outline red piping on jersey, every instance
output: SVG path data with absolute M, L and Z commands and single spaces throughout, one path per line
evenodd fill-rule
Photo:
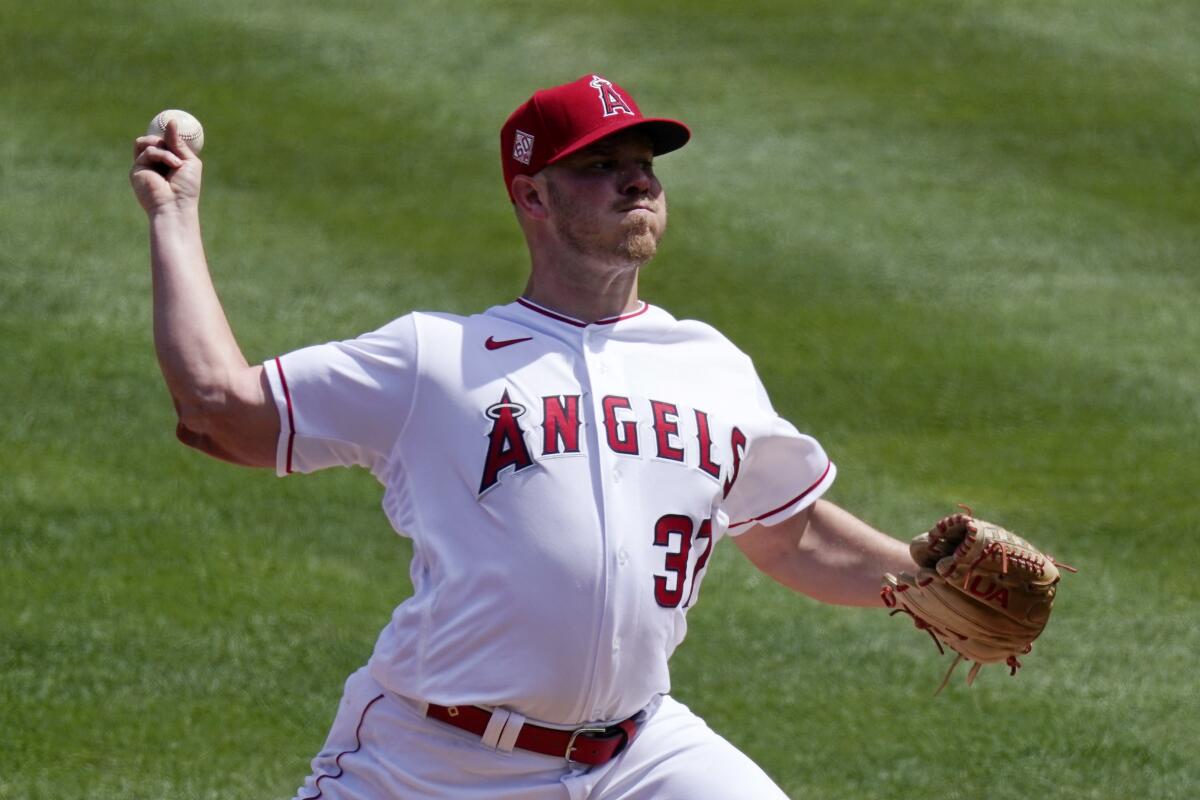
M 355 730 L 355 747 L 351 750 L 345 750 L 338 754 L 334 761 L 334 765 L 337 770 L 336 774 L 331 772 L 320 775 L 314 780 L 314 786 L 317 790 L 317 794 L 306 800 L 318 800 L 324 792 L 320 787 L 320 780 L 327 778 L 337 780 L 345 773 L 341 765 L 341 761 L 344 756 L 358 752 L 362 746 L 360 734 L 367 712 L 374 704 L 386 695 L 380 694 L 370 701 L 364 708 L 361 714 L 359 722 Z
M 827 477 L 832 466 L 832 462 L 829 463 L 820 477 L 809 487 L 799 495 L 780 506 L 772 510 L 747 520 L 734 523 L 732 523 L 727 527 L 732 528 L 765 519 L 793 505 L 803 499 L 818 487 Z
M 551 318 L 577 327 L 584 328 L 590 324 L 579 320 L 559 314 L 544 308 L 520 296 L 515 302 L 529 309 Z M 623 315 L 595 320 L 592 324 L 599 325 L 611 324 L 638 316 L 647 312 L 651 306 L 642 300 L 642 306 L 637 310 Z
M 287 407 L 289 430 L 289 434 L 286 457 L 286 474 L 293 474 L 292 464 L 295 430 L 293 409 L 292 402 L 286 379 L 282 367 L 280 359 L 276 356 L 275 361 L 277 368 Z

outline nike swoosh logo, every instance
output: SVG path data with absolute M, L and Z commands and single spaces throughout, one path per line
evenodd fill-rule
M 534 337 L 527 337 L 504 340 L 496 340 L 490 335 L 484 344 L 487 350 L 492 351 L 515 344 L 531 340 Z

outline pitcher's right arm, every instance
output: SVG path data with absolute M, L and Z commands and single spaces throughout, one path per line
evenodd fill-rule
M 202 162 L 180 138 L 176 124 L 171 122 L 163 136 L 143 136 L 136 140 L 130 182 L 148 218 L 153 289 L 153 326 L 157 359 L 178 415 L 177 436 L 185 444 L 220 459 L 247 466 L 274 467 L 280 421 L 262 365 L 249 366 L 234 337 L 210 277 L 201 239 L 199 214 Z

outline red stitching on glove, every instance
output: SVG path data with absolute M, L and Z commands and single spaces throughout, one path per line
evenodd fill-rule
M 1007 574 L 1010 560 L 1027 570 L 1040 576 L 1045 574 L 1046 559 L 1058 566 L 1051 556 L 1040 559 L 1013 551 L 1010 546 L 998 541 L 993 541 L 988 544 L 974 562 L 969 565 L 962 584 L 964 590 L 968 585 L 976 568 L 988 557 L 1000 560 L 1001 564 L 1001 574 Z M 1073 572 L 1078 571 L 1064 565 L 1065 568 Z M 964 547 L 960 546 L 960 551 L 965 551 Z
M 906 607 L 902 606 L 889 613 L 889 616 L 893 616 L 897 613 L 906 613 L 910 615 L 914 621 L 915 627 L 928 633 L 938 649 L 940 654 L 945 655 L 944 648 L 934 632 L 935 630 L 939 630 Z

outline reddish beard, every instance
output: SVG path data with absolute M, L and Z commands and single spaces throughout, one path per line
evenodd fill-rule
M 630 262 L 641 265 L 647 263 L 656 255 L 659 238 L 650 221 L 645 215 L 635 214 L 629 218 L 623 226 L 624 232 L 620 249 Z
M 622 222 L 619 240 L 614 243 L 611 237 L 598 232 L 589 212 L 570 198 L 551 180 L 548 184 L 550 198 L 558 213 L 555 227 L 560 237 L 574 250 L 585 255 L 610 260 L 615 257 L 623 262 L 641 266 L 653 258 L 663 231 L 656 226 L 657 217 L 639 213 L 628 214 Z M 632 205 L 627 200 L 614 204 L 613 211 L 628 211 Z

